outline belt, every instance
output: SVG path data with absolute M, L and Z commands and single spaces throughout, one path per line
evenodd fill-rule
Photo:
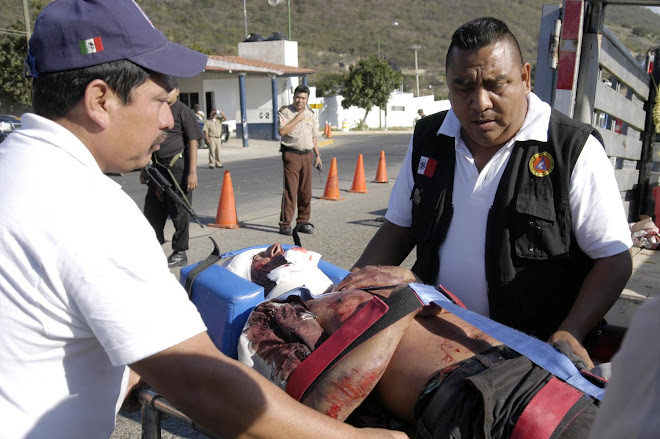
M 154 153 L 153 158 L 154 156 L 154 162 L 158 165 L 162 167 L 168 168 L 172 168 L 177 161 L 183 156 L 183 152 L 181 152 L 177 154 L 170 158 L 164 158 L 158 159 L 158 158 Z
M 290 148 L 282 144 L 280 148 L 281 153 L 282 152 L 288 152 L 293 153 L 299 155 L 304 155 L 308 154 L 311 150 L 312 149 L 302 150 L 295 150 L 297 149 Z

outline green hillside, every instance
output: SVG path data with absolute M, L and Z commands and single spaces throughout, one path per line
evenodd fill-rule
M 437 0 L 338 0 L 324 2 L 316 0 L 291 0 L 292 39 L 299 42 L 299 65 L 322 72 L 341 72 L 361 57 L 377 55 L 377 33 L 380 29 L 381 54 L 395 68 L 401 71 L 405 78 L 404 90 L 413 90 L 415 81 L 413 44 L 423 46 L 418 51 L 418 62 L 422 94 L 435 93 L 439 98 L 446 94 L 443 83 L 444 60 L 449 39 L 454 29 L 462 23 L 478 16 L 491 15 L 506 21 L 519 40 L 526 60 L 535 63 L 542 5 L 549 0 L 465 0 L 459 1 Z M 237 44 L 246 38 L 246 20 L 248 33 L 257 33 L 266 38 L 274 32 L 288 33 L 287 5 L 269 6 L 266 0 L 137 0 L 158 28 L 163 30 L 171 40 L 215 54 L 226 55 L 237 55 Z M 622 41 L 638 53 L 643 53 L 660 40 L 659 16 L 640 6 L 606 6 L 606 23 Z M 5 13 L 0 16 L 0 28 L 5 28 L 11 23 L 23 18 L 22 0 L 0 0 L 0 6 Z M 393 21 L 398 21 L 398 26 L 387 26 Z M 312 75 L 309 83 L 314 84 L 315 79 Z

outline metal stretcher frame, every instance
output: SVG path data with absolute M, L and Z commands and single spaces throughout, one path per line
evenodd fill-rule
M 142 439 L 161 439 L 161 423 L 164 415 L 180 420 L 196 431 L 214 439 L 222 439 L 194 421 L 172 405 L 166 400 L 152 389 L 142 389 L 139 394 L 139 401 L 142 407 L 141 412 Z

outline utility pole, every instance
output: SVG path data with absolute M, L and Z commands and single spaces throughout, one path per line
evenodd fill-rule
M 28 48 L 29 50 L 29 42 L 31 35 L 30 17 L 28 7 L 27 0 L 23 0 L 24 18 L 25 23 L 26 35 Z
M 423 47 L 419 45 L 413 45 L 408 48 L 414 50 L 415 64 L 416 85 L 416 97 L 420 96 L 419 82 L 418 67 L 418 62 L 417 51 Z

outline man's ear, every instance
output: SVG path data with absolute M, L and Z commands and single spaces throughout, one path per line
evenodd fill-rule
M 100 79 L 95 79 L 87 85 L 83 99 L 84 107 L 88 117 L 103 129 L 107 129 L 110 122 L 110 116 L 113 110 L 119 105 L 121 105 L 121 101 L 114 91 L 110 88 L 106 82 Z
M 271 258 L 277 254 L 283 251 L 281 247 L 281 245 L 276 243 L 270 247 L 270 252 L 269 257 L 271 257 Z
M 527 62 L 523 64 L 522 71 L 522 80 L 524 84 L 525 92 L 526 95 L 530 93 L 531 91 L 531 63 Z

